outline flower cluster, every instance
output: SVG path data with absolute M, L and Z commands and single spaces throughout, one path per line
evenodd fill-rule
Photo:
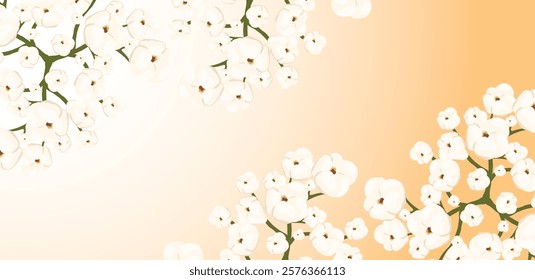
M 152 28 L 150 19 L 144 10 L 138 9 L 128 14 L 122 1 L 73 0 L 43 0 L 36 3 L 25 0 L 8 5 L 6 0 L 0 5 L 0 91 L 1 119 L 12 121 L 1 124 L 0 131 L 0 170 L 12 169 L 19 162 L 31 169 L 41 169 L 49 167 L 52 162 L 52 150 L 65 152 L 71 147 L 71 136 L 76 135 L 77 141 L 81 146 L 92 145 L 97 142 L 96 134 L 92 129 L 100 115 L 111 117 L 115 115 L 119 106 L 114 97 L 106 95 L 104 88 L 106 75 L 111 70 L 113 54 L 117 54 L 128 60 L 135 71 L 158 71 L 165 67 L 166 47 L 164 43 L 148 37 Z
M 535 189 L 535 162 L 528 157 L 528 149 L 514 140 L 514 135 L 523 132 L 535 132 L 535 90 L 526 90 L 516 98 L 512 87 L 507 84 L 501 84 L 496 87 L 489 88 L 483 97 L 484 110 L 477 107 L 469 108 L 463 116 L 467 129 L 464 139 L 458 129 L 462 119 L 455 109 L 450 107 L 439 113 L 437 120 L 439 127 L 445 131 L 437 141 L 438 155 L 435 155 L 431 146 L 423 142 L 417 142 L 410 152 L 410 158 L 422 165 L 429 165 L 429 175 L 427 184 L 422 187 L 420 199 L 424 206 L 420 209 L 407 199 L 402 183 L 394 179 L 372 178 L 366 185 L 366 198 L 364 206 L 372 218 L 383 221 L 374 233 L 375 240 L 384 246 L 386 251 L 398 251 L 408 243 L 411 256 L 418 259 L 426 258 L 431 251 L 449 243 L 448 247 L 440 254 L 440 259 L 513 259 L 520 256 L 523 249 L 527 249 L 529 260 L 535 255 L 535 213 L 521 216 L 522 212 L 535 207 L 535 198 L 525 205 L 519 205 L 518 193 L 533 193 Z M 496 232 L 480 232 L 465 243 L 461 235 L 463 226 L 472 227 L 479 227 L 485 219 L 484 208 L 488 208 L 500 218 L 500 222 L 496 225 Z M 499 193 L 492 193 L 495 178 L 505 176 L 508 172 L 515 187 Z M 478 199 L 464 202 L 455 192 L 463 187 L 482 194 Z M 459 162 L 468 161 L 473 169 L 463 180 Z M 511 226 L 517 227 L 509 237 L 504 236 Z M 452 224 L 453 215 L 458 215 L 456 228 Z M 406 204 L 410 209 L 403 209 Z
M 180 90 L 182 95 L 193 98 L 196 104 L 204 106 L 211 106 L 221 99 L 228 111 L 235 111 L 249 107 L 254 98 L 253 88 L 267 89 L 274 78 L 282 88 L 287 89 L 297 84 L 299 77 L 297 69 L 292 65 L 299 54 L 299 42 L 310 54 L 320 54 L 326 45 L 326 38 L 317 32 L 308 30 L 307 24 L 308 14 L 316 7 L 315 0 L 280 0 L 280 8 L 276 11 L 270 11 L 266 6 L 255 3 L 260 1 L 248 0 L 244 1 L 224 0 L 220 4 L 204 0 L 191 0 L 187 1 L 173 1 L 178 15 L 172 26 L 174 33 L 180 36 L 199 30 L 208 36 L 219 51 L 220 61 L 210 66 L 206 65 L 197 68 L 182 83 Z M 365 18 L 371 10 L 371 0 L 332 0 L 332 7 L 336 14 L 344 17 Z M 236 19 L 222 12 L 225 5 L 237 6 L 238 2 L 245 5 L 244 12 L 240 19 Z M 269 25 L 270 21 L 274 21 L 274 31 L 268 33 L 264 29 Z M 277 66 L 275 71 L 269 69 L 273 58 Z
M 336 198 L 344 196 L 357 178 L 358 169 L 352 162 L 345 160 L 338 154 L 324 155 L 315 162 L 310 151 L 304 147 L 287 153 L 282 161 L 283 174 L 273 170 L 266 174 L 261 183 L 253 173 L 248 172 L 238 177 L 236 184 L 237 188 L 244 196 L 236 205 L 236 214 L 233 218 L 231 211 L 223 206 L 216 206 L 209 216 L 210 223 L 220 229 L 227 229 L 228 233 L 227 247 L 220 252 L 220 258 L 226 260 L 249 259 L 261 241 L 257 226 L 266 225 L 274 232 L 264 242 L 269 254 L 281 256 L 284 261 L 290 259 L 290 251 L 293 244 L 306 238 L 310 240 L 312 245 L 321 255 L 338 259 L 362 259 L 362 255 L 357 247 L 350 245 L 350 240 L 359 240 L 365 237 L 368 231 L 362 218 L 356 218 L 346 224 L 343 230 L 336 227 L 327 221 L 327 213 L 316 206 L 310 205 L 312 199 L 323 195 Z M 172 252 L 191 251 L 187 248 L 196 247 L 195 254 L 164 254 L 174 258 L 185 259 L 184 255 L 202 258 L 202 251 L 197 245 L 174 242 L 168 245 L 164 252 Z M 263 201 L 255 194 L 263 184 L 266 190 L 266 195 Z M 275 225 L 281 223 L 285 226 L 281 229 Z M 273 223 L 270 217 L 274 218 L 277 222 Z

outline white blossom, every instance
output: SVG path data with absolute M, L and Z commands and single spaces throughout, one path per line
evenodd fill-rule
M 372 178 L 366 183 L 365 188 L 366 197 L 364 203 L 364 207 L 369 213 L 372 218 L 380 220 L 390 220 L 394 219 L 404 206 L 405 202 L 405 191 L 402 183 L 394 179 L 386 179 L 377 177 L 379 178 Z
M 494 87 L 488 88 L 486 93 L 483 97 L 483 101 L 487 112 L 496 116 L 503 116 L 508 114 L 513 111 L 513 104 L 515 103 L 514 92 L 513 88 L 509 85 L 504 83 Z
M 437 121 L 441 129 L 447 130 L 451 130 L 456 128 L 460 123 L 460 118 L 457 113 L 456 109 L 452 107 L 450 107 L 439 113 L 438 118 L 437 116 Z
M 204 254 L 202 248 L 196 244 L 191 243 L 174 242 L 167 244 L 164 250 L 164 259 L 169 260 L 200 260 L 204 259 Z
M 467 180 L 468 186 L 473 190 L 480 191 L 486 189 L 490 184 L 490 179 L 487 174 L 486 170 L 482 168 L 479 168 L 469 174 Z
M 289 248 L 289 244 L 284 234 L 280 232 L 278 232 L 273 235 L 267 238 L 266 246 L 270 254 L 274 254 L 276 255 L 283 254 Z
M 525 91 L 519 96 L 514 105 L 514 111 L 521 127 L 531 132 L 535 132 L 535 90 L 530 90 Z
M 316 225 L 310 234 L 310 238 L 313 246 L 321 255 L 326 256 L 334 256 L 342 244 L 344 240 L 344 236 L 343 232 L 339 229 L 334 227 L 329 223 L 325 223 Z
M 358 168 L 352 162 L 345 160 L 338 153 L 331 153 L 333 154 L 323 156 L 317 161 L 312 170 L 312 174 L 314 177 L 314 181 L 319 189 L 328 196 L 339 198 L 343 196 L 348 192 L 349 188 L 355 181 L 358 175 Z
M 472 204 L 468 204 L 461 213 L 460 216 L 461 221 L 465 223 L 469 226 L 472 227 L 476 227 L 480 225 L 482 223 L 484 216 L 483 212 L 479 206 Z
M 210 223 L 218 228 L 225 228 L 231 224 L 231 215 L 230 211 L 226 208 L 222 206 L 216 206 L 212 211 L 209 216 L 209 221 Z
M 404 247 L 408 241 L 408 234 L 407 230 L 405 226 L 402 222 L 396 219 L 385 221 L 375 229 L 374 234 L 374 239 L 383 246 L 385 250 L 390 251 L 398 251 Z
M 356 218 L 351 221 L 345 224 L 345 233 L 348 239 L 353 240 L 360 240 L 364 238 L 368 233 L 368 229 L 363 219 L 359 218 Z
M 526 159 L 517 161 L 511 170 L 511 174 L 513 178 L 513 181 L 517 188 L 527 192 L 531 192 L 535 191 L 535 163 L 532 159 L 528 158 Z
M 413 146 L 413 147 L 410 152 L 410 158 L 415 161 L 420 165 L 427 164 L 431 161 L 433 157 L 433 153 L 432 149 L 427 143 L 420 141 Z
M 250 224 L 244 223 L 246 224 L 235 224 L 229 227 L 228 232 L 229 238 L 227 244 L 234 254 L 242 256 L 249 256 L 256 248 L 258 244 L 259 238 L 259 234 L 258 229 L 254 226 Z

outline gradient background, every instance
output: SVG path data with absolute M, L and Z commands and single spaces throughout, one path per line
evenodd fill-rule
M 456 107 L 461 115 L 469 106 L 482 106 L 482 96 L 487 88 L 507 81 L 518 92 L 535 87 L 534 68 L 535 63 L 533 25 L 534 1 L 461 0 L 441 1 L 416 0 L 406 1 L 373 1 L 373 12 L 364 20 L 338 18 L 330 8 L 330 1 L 321 0 L 309 17 L 309 30 L 316 30 L 328 38 L 327 49 L 319 56 L 312 56 L 303 50 L 295 65 L 300 72 L 300 83 L 286 92 L 275 84 L 267 91 L 255 91 L 256 99 L 250 109 L 232 114 L 219 107 L 198 109 L 178 96 L 176 80 L 155 84 L 142 77 L 133 78 L 128 71 L 116 71 L 109 81 L 109 88 L 123 97 L 123 110 L 118 118 L 100 124 L 96 130 L 101 142 L 89 152 L 74 150 L 56 157 L 53 167 L 46 173 L 31 178 L 19 171 L 0 173 L 0 259 L 161 259 L 164 245 L 176 240 L 201 244 L 207 258 L 218 258 L 219 251 L 226 247 L 227 232 L 209 225 L 207 216 L 215 205 L 226 205 L 231 211 L 241 196 L 234 186 L 236 177 L 247 171 L 255 172 L 259 178 L 272 169 L 281 170 L 280 162 L 286 152 L 301 147 L 308 147 L 317 158 L 326 153 L 337 152 L 358 165 L 361 174 L 346 197 L 339 199 L 319 197 L 313 203 L 328 212 L 328 221 L 340 228 L 356 216 L 365 218 L 370 232 L 366 239 L 349 243 L 360 248 L 366 259 L 410 258 L 407 246 L 398 253 L 387 252 L 373 240 L 373 230 L 379 223 L 370 219 L 363 207 L 365 181 L 372 177 L 396 178 L 404 182 L 409 198 L 419 206 L 420 187 L 427 182 L 428 168 L 410 160 L 408 153 L 415 141 L 422 140 L 434 145 L 442 132 L 435 123 L 438 112 L 450 106 Z M 183 73 L 194 59 L 204 54 L 195 51 L 198 42 L 186 45 L 178 39 L 171 47 Z M 303 256 L 320 257 L 305 239 L 292 248 L 292 258 Z M 533 195 L 519 192 L 513 186 L 509 175 L 498 180 L 503 187 L 517 193 L 519 206 L 528 203 Z M 466 166 L 461 183 L 454 191 L 464 201 L 481 194 L 467 191 L 465 179 L 470 168 Z M 170 1 L 150 1 L 154 6 L 147 8 L 163 18 L 167 15 Z M 497 232 L 498 215 L 487 215 L 479 231 Z M 269 231 L 264 231 L 262 240 L 252 258 L 267 258 L 264 241 Z M 513 138 L 534 149 L 533 135 L 515 135 Z M 463 227 L 463 237 L 468 241 L 476 232 Z M 128 1 L 128 6 L 135 7 L 142 1 Z M 441 250 L 435 250 L 430 257 L 437 258 Z M 498 186 L 493 192 L 493 199 L 500 193 Z M 464 123 L 459 131 L 464 134 Z

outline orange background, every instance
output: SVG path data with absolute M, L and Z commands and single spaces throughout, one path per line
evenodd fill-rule
M 256 99 L 249 110 L 231 114 L 219 107 L 198 109 L 177 96 L 176 83 L 149 84 L 145 79 L 132 79 L 128 73 L 116 73 L 109 86 L 127 97 L 123 111 L 117 119 L 102 124 L 98 129 L 100 143 L 91 151 L 73 151 L 55 158 L 55 165 L 47 172 L 32 178 L 16 171 L 0 174 L 0 259 L 161 259 L 164 245 L 175 240 L 201 244 L 208 258 L 214 259 L 226 245 L 227 234 L 208 224 L 208 215 L 215 205 L 225 205 L 232 210 L 241 196 L 234 186 L 236 177 L 247 171 L 254 171 L 259 178 L 272 169 L 281 170 L 280 161 L 286 152 L 303 146 L 309 148 L 317 158 L 326 153 L 337 152 L 358 165 L 360 174 L 348 195 L 341 199 L 319 198 L 312 203 L 327 211 L 329 222 L 340 228 L 356 216 L 365 218 L 370 231 L 366 239 L 350 243 L 360 248 L 366 259 L 410 258 L 407 246 L 398 253 L 387 253 L 373 238 L 373 230 L 379 223 L 371 220 L 363 208 L 365 181 L 376 176 L 399 179 L 404 183 L 409 198 L 419 206 L 420 188 L 427 182 L 428 168 L 410 160 L 408 153 L 415 141 L 422 140 L 434 146 L 442 132 L 435 123 L 438 112 L 450 106 L 456 107 L 461 117 L 469 106 L 482 106 L 482 96 L 487 88 L 505 82 L 511 84 L 517 93 L 535 86 L 533 77 L 535 61 L 532 16 L 535 6 L 534 1 L 441 1 L 413 0 L 409 1 L 373 1 L 373 11 L 364 21 L 336 17 L 330 9 L 330 1 L 317 1 L 317 8 L 309 16 L 309 30 L 317 30 L 328 38 L 327 47 L 319 57 L 302 52 L 296 65 L 300 75 L 300 83 L 286 92 L 275 85 L 267 91 L 255 91 Z M 502 187 L 517 193 L 519 206 L 530 202 L 532 195 L 516 191 L 508 174 L 497 181 L 492 197 L 496 197 Z M 480 194 L 468 190 L 464 179 L 471 168 L 466 165 L 461 182 L 454 191 L 464 202 Z M 308 256 L 320 258 L 305 239 L 292 249 L 292 257 Z M 498 217 L 489 213 L 477 231 L 497 232 Z M 514 135 L 529 148 L 535 148 L 533 135 Z M 252 258 L 267 257 L 263 238 Z M 173 49 L 185 57 L 195 48 L 182 45 Z M 153 9 L 166 10 L 170 1 L 161 1 Z M 466 242 L 477 232 L 463 228 Z M 434 250 L 430 257 L 437 258 L 441 250 Z M 451 225 L 457 225 L 455 215 Z

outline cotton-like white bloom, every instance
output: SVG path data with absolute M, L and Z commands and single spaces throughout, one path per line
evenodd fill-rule
M 172 242 L 165 246 L 164 253 L 164 259 L 169 260 L 200 260 L 204 259 L 204 253 L 201 247 L 196 244 L 190 243 Z
M 38 144 L 30 144 L 24 148 L 23 152 L 23 156 L 25 159 L 26 165 L 30 170 L 35 171 L 40 171 L 49 167 L 52 165 L 52 157 L 49 149 L 45 146 Z
M 452 246 L 449 248 L 444 257 L 445 260 L 460 260 L 473 259 L 473 258 L 468 247 L 464 242 L 460 236 L 455 236 L 452 240 Z
M 245 109 L 249 107 L 253 100 L 253 93 L 251 87 L 249 83 L 238 80 L 231 80 L 224 85 L 224 90 L 222 95 L 222 99 L 225 104 L 226 109 L 231 112 L 236 112 L 236 111 Z
M 528 158 L 526 159 L 517 161 L 511 170 L 511 174 L 513 178 L 513 182 L 515 183 L 516 187 L 522 190 L 527 192 L 531 192 L 535 191 L 535 163 L 532 159 Z
M 95 123 L 96 118 L 95 109 L 92 103 L 88 102 L 76 101 L 69 101 L 67 105 L 69 114 L 73 122 L 77 127 L 82 129 L 92 127 Z
M 107 97 L 102 100 L 101 104 L 104 114 L 108 117 L 114 117 L 117 113 L 119 107 L 116 100 L 112 97 Z
M 96 134 L 94 131 L 88 130 L 82 130 L 81 132 L 80 130 L 79 137 L 81 144 L 82 142 L 83 147 L 90 147 L 95 145 L 98 143 L 98 139 Z
M 356 218 L 351 221 L 345 224 L 345 233 L 348 239 L 353 240 L 359 240 L 364 238 L 368 233 L 368 229 L 363 219 L 359 218 Z
M 407 209 L 402 209 L 399 214 L 400 215 L 398 215 L 401 220 L 406 221 L 411 214 L 411 212 Z
M 65 8 L 61 2 L 62 1 L 48 0 L 41 0 L 32 8 L 31 12 L 34 20 L 37 25 L 49 28 L 58 26 L 63 20 L 65 16 Z
M 308 192 L 301 182 L 293 182 L 275 189 L 269 189 L 266 194 L 266 206 L 267 212 L 278 220 L 287 223 L 297 222 L 305 218 L 307 214 L 307 210 Z
M 293 239 L 299 241 L 304 239 L 305 238 L 305 234 L 303 230 L 302 229 L 299 229 L 295 230 L 292 234 L 292 238 L 295 238 Z
M 9 106 L 11 111 L 21 117 L 25 117 L 27 112 L 27 110 L 31 104 L 28 100 L 28 99 L 23 96 L 21 96 L 15 101 L 10 102 L 10 104 Z
M 42 141 L 57 139 L 58 136 L 62 136 L 67 134 L 69 122 L 69 117 L 66 111 L 64 110 L 58 105 L 50 101 L 44 101 L 33 104 L 29 108 L 27 114 L 27 126 L 28 134 L 34 133 L 39 135 L 39 140 Z
M 272 171 L 268 173 L 267 173 L 263 180 L 264 185 L 266 189 L 278 188 L 285 185 L 288 182 L 286 177 L 284 175 L 280 174 L 276 171 Z
M 514 105 L 514 111 L 519 123 L 522 128 L 535 133 L 535 90 L 526 90 L 519 96 Z
M 531 214 L 526 216 L 521 220 L 519 222 L 515 236 L 518 245 L 523 248 L 528 250 L 532 255 L 535 255 L 535 214 Z
M 435 204 L 430 204 L 421 210 L 416 211 L 410 215 L 407 221 L 408 230 L 417 237 L 422 238 L 422 243 L 426 248 L 431 250 L 439 247 L 449 241 L 451 229 L 451 222 L 450 218 L 444 209 Z
M 61 90 L 66 84 L 68 80 L 68 78 L 66 72 L 62 70 L 56 69 L 49 71 L 45 76 L 45 82 L 47 83 L 48 89 L 54 92 L 57 92 Z
M 410 152 L 410 158 L 415 161 L 420 165 L 427 164 L 431 161 L 433 157 L 433 153 L 432 149 L 427 143 L 420 141 L 413 146 L 413 147 Z
M 283 254 L 289 248 L 289 244 L 284 234 L 280 232 L 278 232 L 273 235 L 267 238 L 266 246 L 268 250 L 269 253 L 272 254 L 276 255 Z
M 493 173 L 494 171 L 494 173 L 497 177 L 501 177 L 505 175 L 507 171 L 506 170 L 504 166 L 503 165 L 499 165 L 495 167 Z
M 439 113 L 438 118 L 437 116 L 437 121 L 441 129 L 447 130 L 451 130 L 456 128 L 460 123 L 460 118 L 457 113 L 456 109 L 452 107 L 450 107 Z
M 249 20 L 249 24 L 254 28 L 257 28 L 262 26 L 268 22 L 269 18 L 269 13 L 268 9 L 264 6 L 258 5 L 254 5 L 247 10 L 246 15 L 247 19 Z
M 105 10 L 110 13 L 110 15 L 118 19 L 123 19 L 126 17 L 125 10 L 126 10 L 124 5 L 123 2 L 119 1 L 112 1 L 106 6 Z
M 517 142 L 513 142 L 515 143 L 509 143 L 507 152 L 505 155 L 506 158 L 510 163 L 515 164 L 520 160 L 526 159 L 528 155 L 528 149 Z
M 307 34 L 306 34 L 303 40 L 304 40 L 304 45 L 306 50 L 310 53 L 316 55 L 320 54 L 326 46 L 327 42 L 326 38 L 317 32 L 311 32 Z
M 125 31 L 113 14 L 105 10 L 96 13 L 90 16 L 86 20 L 86 25 L 84 31 L 84 39 L 88 47 L 95 53 L 99 55 L 105 55 L 123 47 L 126 41 Z
M 322 210 L 315 206 L 308 208 L 306 217 L 304 219 L 305 224 L 311 228 L 313 228 L 317 225 L 325 222 L 327 218 L 327 216 L 326 212 Z
M 520 256 L 522 252 L 522 248 L 518 245 L 515 239 L 509 238 L 502 241 L 503 250 L 502 251 L 502 258 L 505 260 L 511 260 L 516 258 Z
M 15 135 L 10 131 L 4 129 L 0 129 L 0 170 L 9 170 L 13 168 L 19 160 L 22 154 L 22 150 L 21 150 L 19 141 Z
M 317 161 L 312 170 L 312 175 L 314 176 L 314 180 L 319 189 L 328 196 L 339 198 L 343 196 L 348 192 L 349 188 L 355 181 L 358 175 L 358 168 L 352 162 L 345 160 L 338 153 L 331 153 L 333 154 L 323 156 Z
M 139 72 L 143 72 L 149 70 L 153 71 L 157 76 L 161 74 L 165 75 L 168 68 L 168 52 L 166 46 L 163 42 L 156 40 L 142 40 L 136 48 L 134 48 L 130 57 L 130 63 L 135 71 Z
M 269 49 L 258 40 L 251 37 L 245 37 L 243 38 L 235 39 L 228 45 L 228 69 L 230 74 L 233 78 L 240 79 L 247 78 L 255 75 L 259 72 L 264 72 L 268 70 L 269 62 Z
M 33 3 L 29 0 L 25 0 L 18 3 L 13 10 L 13 13 L 18 16 L 20 22 L 27 22 L 33 19 L 32 16 L 31 12 Z M 6 15 L 2 15 L 0 18 L 6 18 L 7 20 L 8 16 Z M 0 29 L 0 30 L 4 28 L 0 28 Z M 0 45 L 2 45 L 1 42 Z M 0 10 L 2 9 L 1 7 Z
M 467 138 L 467 143 L 468 149 L 475 152 L 480 157 L 487 160 L 503 156 L 508 150 L 508 144 L 509 128 L 505 120 L 498 118 L 494 118 L 489 120 L 479 122 L 468 127 Z
M 298 150 L 292 151 L 286 153 L 282 162 L 282 166 L 285 173 L 287 177 L 294 179 L 306 179 L 312 177 L 312 171 L 314 164 L 313 157 L 311 151 L 306 148 L 299 148 Z
M 408 234 L 407 230 L 405 226 L 402 222 L 397 219 L 385 221 L 375 229 L 374 234 L 374 239 L 383 246 L 386 251 L 398 251 L 404 247 L 408 241 Z
M 496 202 L 496 208 L 499 213 L 506 214 L 512 214 L 516 212 L 517 208 L 517 198 L 513 193 L 509 192 L 503 192 L 497 197 Z
M 57 34 L 52 40 L 51 44 L 53 49 L 55 53 L 61 56 L 67 56 L 70 52 L 75 46 L 75 43 L 73 39 L 66 35 L 62 34 Z
M 263 206 L 257 198 L 253 196 L 243 197 L 245 198 L 240 199 L 239 203 L 236 207 L 238 215 L 238 222 L 242 223 L 259 224 L 264 224 L 267 220 Z
M 191 31 L 190 25 L 185 21 L 181 20 L 175 20 L 171 23 L 170 27 L 172 31 L 173 29 L 174 35 L 179 36 L 187 34 L 189 34 Z
M 292 4 L 301 6 L 304 10 L 308 12 L 314 10 L 316 6 L 316 4 L 315 0 L 296 0 L 292 1 Z
M 484 105 L 487 112 L 496 116 L 503 116 L 508 114 L 513 111 L 513 106 L 515 102 L 514 91 L 512 87 L 508 84 L 503 83 L 495 87 L 490 87 L 487 91 L 483 98 Z
M 209 34 L 213 37 L 219 36 L 225 27 L 225 21 L 224 16 L 220 9 L 216 7 L 212 6 L 208 6 L 200 9 L 199 13 L 198 11 L 200 21 L 203 25 L 203 28 L 208 31 Z
M 423 259 L 429 254 L 429 250 L 430 249 L 425 246 L 425 240 L 424 238 L 420 236 L 416 236 L 416 237 L 411 238 L 409 242 L 409 252 L 413 258 L 418 259 Z
M 298 56 L 299 52 L 297 45 L 297 40 L 295 37 L 277 36 L 273 36 L 268 39 L 268 43 L 270 47 L 272 53 L 275 59 L 281 64 L 285 64 L 290 63 L 295 61 L 297 56 Z
M 197 104 L 206 106 L 210 106 L 214 104 L 219 98 L 223 89 L 220 77 L 214 69 L 210 67 L 204 67 L 198 69 L 192 73 L 193 75 L 189 78 L 188 85 L 180 88 L 180 90 L 182 95 L 189 96 L 193 96 Z
M 498 227 L 497 227 L 499 232 L 508 232 L 509 230 L 509 223 L 506 221 L 501 221 L 498 223 Z
M 222 53 L 227 53 L 228 51 L 228 45 L 232 42 L 232 38 L 226 33 L 225 32 L 221 32 L 218 36 L 212 38 L 212 39 L 216 46 L 220 49 Z
M 469 225 L 467 226 L 474 227 L 479 226 L 482 222 L 484 218 L 484 216 L 483 212 L 479 206 L 472 204 L 468 204 L 462 211 L 460 215 L 461 221 L 467 224 Z
M 513 127 L 517 125 L 518 124 L 518 120 L 517 120 L 516 116 L 512 115 L 510 116 L 505 119 L 509 127 Z
M 235 224 L 230 226 L 228 232 L 229 238 L 227 244 L 232 251 L 234 253 L 241 256 L 249 256 L 256 248 L 258 244 L 259 237 L 259 233 L 256 227 L 250 224 Z
M 334 227 L 329 223 L 324 223 L 322 224 L 317 224 L 311 232 L 309 237 L 310 237 L 313 246 L 322 256 L 333 256 L 337 252 L 339 248 L 342 244 L 344 240 L 344 236 L 343 231 L 339 229 Z
M 23 80 L 22 79 L 18 72 L 10 70 L 2 70 L 0 73 L 0 98 L 7 99 L 13 101 L 17 100 L 20 97 L 24 90 Z
M 498 235 L 489 233 L 480 233 L 471 239 L 469 244 L 469 248 L 471 253 L 475 259 L 494 260 L 498 260 L 501 255 L 503 248 L 502 243 Z
M 77 94 L 81 97 L 87 100 L 96 100 L 99 96 L 99 94 L 102 90 L 104 86 L 104 77 L 101 71 L 93 68 L 85 68 L 77 77 L 74 83 Z
M 32 28 L 28 31 L 27 36 L 27 38 L 31 40 L 35 39 L 37 36 L 37 32 L 36 28 Z
M 278 15 L 276 19 L 276 28 L 278 33 L 284 36 L 292 37 L 296 37 L 304 35 L 307 29 L 307 25 L 306 23 L 308 16 L 304 9 L 300 5 L 287 4 L 280 10 Z
M 459 197 L 455 195 L 451 195 L 448 199 L 448 204 L 453 207 L 457 207 L 460 203 L 460 201 Z
M 236 185 L 238 189 L 241 193 L 247 194 L 251 194 L 258 190 L 259 186 L 259 183 L 257 179 L 255 174 L 251 172 L 246 172 L 246 173 L 242 175 L 237 178 Z
M 242 258 L 238 255 L 233 253 L 231 249 L 226 248 L 221 251 L 219 255 L 220 260 L 239 260 Z
M 33 68 L 38 62 L 40 57 L 39 55 L 39 51 L 34 47 L 23 46 L 18 50 L 19 59 L 21 66 L 25 68 Z
M 467 180 L 468 186 L 473 190 L 480 191 L 486 189 L 490 184 L 490 179 L 487 174 L 486 170 L 482 168 L 479 168 L 474 171 L 470 173 L 469 174 Z
M 189 0 L 185 1 L 181 0 L 173 0 L 172 2 L 174 7 L 177 9 L 177 17 L 183 20 L 191 20 L 192 17 L 195 12 L 197 7 L 201 4 L 201 1 L 197 0 Z
M 343 17 L 351 17 L 355 19 L 361 19 L 367 17 L 371 11 L 372 7 L 371 0 L 331 0 L 332 8 L 336 15 Z
M 439 149 L 439 154 L 440 158 L 444 159 L 461 160 L 465 160 L 469 157 L 465 145 L 464 140 L 455 132 L 451 132 L 449 133 L 444 133 L 441 137 L 437 142 Z
M 317 186 L 313 179 L 310 179 L 305 182 L 305 187 L 308 191 L 312 191 L 316 189 Z
M 136 9 L 128 16 L 126 20 L 127 24 L 127 29 L 132 38 L 137 39 L 143 39 L 148 32 L 152 31 L 155 27 L 155 23 L 153 17 L 149 16 L 145 10 L 141 9 Z
M 440 203 L 442 196 L 442 192 L 435 189 L 433 186 L 429 185 L 424 185 L 421 189 L 421 195 L 420 200 L 426 205 L 432 204 L 436 204 Z
M 366 197 L 364 203 L 364 207 L 369 213 L 372 218 L 380 220 L 390 220 L 394 219 L 404 206 L 406 198 L 405 197 L 405 189 L 400 181 L 393 179 L 386 179 L 378 177 L 370 179 L 366 184 L 365 189 Z
M 63 136 L 58 136 L 55 140 L 51 141 L 52 143 L 51 145 L 54 149 L 63 153 L 67 152 L 70 148 L 72 143 L 70 137 L 67 135 L 61 135 Z
M 283 66 L 277 70 L 276 75 L 277 80 L 282 88 L 287 89 L 297 84 L 299 80 L 299 75 L 296 68 L 294 67 Z
M 272 79 L 271 74 L 268 70 L 263 72 L 259 72 L 251 76 L 249 81 L 251 85 L 252 85 L 259 89 L 264 89 L 268 88 L 271 83 Z
M 488 116 L 486 112 L 477 107 L 470 107 L 466 112 L 464 116 L 465 121 L 468 126 L 475 124 L 480 121 L 484 121 L 488 119 Z
M 345 243 L 341 244 L 338 250 L 335 254 L 333 258 L 335 260 L 360 260 L 364 259 L 359 248 L 350 246 L 349 244 Z
M 460 179 L 460 167 L 455 161 L 446 159 L 438 159 L 433 161 L 430 165 L 430 170 L 429 183 L 436 189 L 443 192 L 451 192 L 458 183 Z
M 231 224 L 231 215 L 230 211 L 226 208 L 222 206 L 216 206 L 212 211 L 209 216 L 209 221 L 210 223 L 218 228 L 225 228 Z

